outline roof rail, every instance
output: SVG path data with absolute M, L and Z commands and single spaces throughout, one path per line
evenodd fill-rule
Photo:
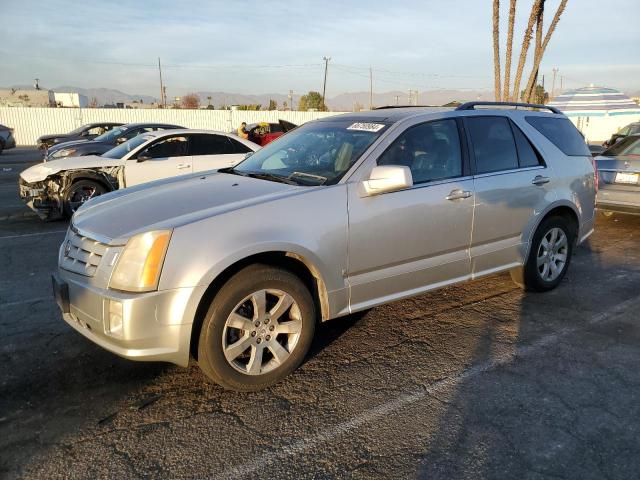
M 373 110 L 396 109 L 403 108 L 442 108 L 441 106 L 433 105 L 386 105 L 384 106 L 374 107 Z
M 520 107 L 542 109 L 546 109 L 550 111 L 555 114 L 562 114 L 562 112 L 556 108 L 551 106 L 546 105 L 526 103 L 510 102 L 500 102 L 478 101 L 474 101 L 465 103 L 457 107 L 456 110 L 474 110 L 476 106 L 505 106 Z

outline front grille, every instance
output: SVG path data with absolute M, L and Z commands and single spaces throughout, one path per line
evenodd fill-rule
M 81 235 L 72 228 L 70 228 L 64 243 L 62 247 L 63 249 L 62 255 L 61 268 L 76 273 L 90 277 L 94 276 L 102 258 L 106 252 L 106 245 L 90 238 Z

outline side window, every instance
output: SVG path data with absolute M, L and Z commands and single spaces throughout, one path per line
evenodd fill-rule
M 233 146 L 230 142 L 227 137 L 219 135 L 207 134 L 195 134 L 191 136 L 191 155 L 218 155 L 235 153 Z
M 101 135 L 107 131 L 107 129 L 103 126 L 96 126 L 86 131 L 86 134 L 90 135 L 94 135 L 96 136 Z
M 146 149 L 146 154 L 153 158 L 151 159 L 173 157 L 179 157 L 188 155 L 188 142 L 186 136 L 176 136 L 163 139 Z
M 509 120 L 505 117 L 468 117 L 466 121 L 472 142 L 476 165 L 476 171 L 480 174 L 513 169 L 518 168 L 518 158 L 514 138 L 509 124 Z
M 521 167 L 531 167 L 540 165 L 543 163 L 540 156 L 523 132 L 517 126 L 512 123 L 512 129 L 516 143 L 520 168 Z
M 252 151 L 250 148 L 245 145 L 234 139 L 228 138 L 228 139 L 232 145 L 233 149 L 233 153 L 247 153 Z
M 462 176 L 462 156 L 457 125 L 454 119 L 448 119 L 424 123 L 410 128 L 394 141 L 392 145 L 378 158 L 377 165 L 401 165 L 410 167 L 414 184 Z
M 543 135 L 567 156 L 589 156 L 591 155 L 584 139 L 578 130 L 568 118 L 558 115 L 554 116 L 527 116 L 525 120 Z

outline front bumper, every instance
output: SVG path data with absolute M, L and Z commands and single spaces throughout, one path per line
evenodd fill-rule
M 52 197 L 47 188 L 43 182 L 28 183 L 20 177 L 19 182 L 19 194 L 22 201 L 42 219 L 49 220 L 62 217 L 62 205 L 59 197 Z
M 187 367 L 190 356 L 190 343 L 192 326 L 199 300 L 207 287 L 184 288 L 144 293 L 127 293 L 99 288 L 87 283 L 86 277 L 59 269 L 53 280 L 59 284 L 58 294 L 63 289 L 68 300 L 65 307 L 59 302 L 65 321 L 76 330 L 90 340 L 108 351 L 129 359 L 141 361 L 164 361 Z M 113 322 L 112 311 L 113 305 L 120 305 L 117 311 L 121 312 L 121 322 Z

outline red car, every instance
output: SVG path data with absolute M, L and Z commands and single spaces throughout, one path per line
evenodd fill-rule
M 292 129 L 296 128 L 296 125 L 283 120 L 279 120 L 278 123 L 270 123 L 264 122 L 248 125 L 246 128 L 249 134 L 249 140 L 261 146 L 264 146 Z

